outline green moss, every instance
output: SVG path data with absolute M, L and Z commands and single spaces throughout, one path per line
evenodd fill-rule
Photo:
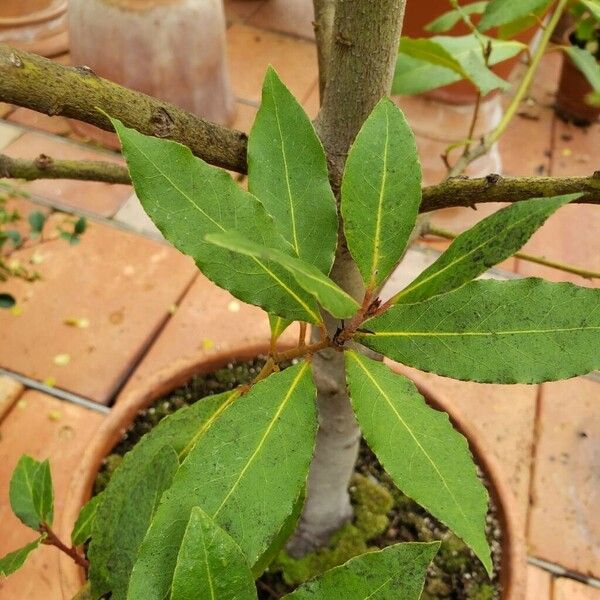
M 368 542 L 385 531 L 390 523 L 387 514 L 393 506 L 393 498 L 388 490 L 375 481 L 361 475 L 354 474 L 349 491 L 355 514 L 354 521 L 345 525 L 333 536 L 328 546 L 297 559 L 282 551 L 271 565 L 271 571 L 280 571 L 285 581 L 291 585 L 298 585 L 332 568 L 340 565 L 354 557 L 379 548 L 369 546 Z
M 491 584 L 487 583 L 483 583 L 474 586 L 470 588 L 468 592 L 469 598 L 473 600 L 493 600 L 495 597 L 495 588 Z

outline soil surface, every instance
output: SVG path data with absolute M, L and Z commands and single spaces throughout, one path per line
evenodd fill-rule
M 301 582 L 358 554 L 400 542 L 441 540 L 442 544 L 436 558 L 430 568 L 423 593 L 422 600 L 498 600 L 501 596 L 498 574 L 501 561 L 501 531 L 495 508 L 492 504 L 488 513 L 486 530 L 491 547 L 495 573 L 490 581 L 481 564 L 468 548 L 444 526 L 396 488 L 364 441 L 361 448 L 355 475 L 349 489 L 356 515 L 353 523 L 348 524 L 333 537 L 329 547 L 297 561 L 282 551 L 267 571 L 257 582 L 260 600 L 277 600 L 294 589 Z M 238 385 L 250 382 L 261 369 L 265 359 L 258 358 L 248 362 L 232 363 L 210 374 L 195 376 L 188 383 L 155 402 L 147 409 L 141 412 L 121 441 L 106 459 L 96 481 L 95 492 L 99 493 L 106 485 L 122 456 L 162 419 L 185 405 L 194 403 L 204 397 L 232 389 Z

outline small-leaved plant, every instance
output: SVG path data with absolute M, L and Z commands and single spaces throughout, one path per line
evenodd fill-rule
M 430 407 L 409 379 L 374 357 L 376 353 L 409 366 L 461 380 L 507 384 L 553 381 L 584 374 L 600 367 L 600 290 L 530 278 L 502 281 L 476 278 L 517 251 L 548 217 L 580 195 L 574 194 L 525 200 L 498 211 L 459 236 L 441 256 L 404 289 L 386 297 L 381 291 L 406 250 L 421 204 L 421 173 L 414 136 L 401 111 L 387 98 L 380 100 L 361 128 L 349 152 L 342 180 L 339 211 L 330 185 L 325 154 L 311 121 L 272 68 L 264 80 L 262 103 L 248 141 L 248 192 L 225 171 L 207 164 L 177 142 L 145 136 L 113 119 L 139 199 L 161 232 L 180 251 L 192 257 L 205 276 L 243 301 L 263 308 L 270 316 L 273 341 L 267 362 L 252 384 L 205 399 L 164 419 L 126 455 L 104 491 L 83 507 L 69 547 L 52 532 L 53 499 L 49 465 L 23 456 L 10 483 L 11 507 L 24 524 L 40 532 L 37 540 L 0 560 L 0 572 L 11 574 L 41 542 L 58 545 L 89 570 L 89 598 L 109 595 L 112 600 L 256 599 L 255 581 L 293 530 L 301 510 L 317 432 L 316 389 L 312 374 L 313 357 L 325 350 L 343 355 L 352 406 L 363 436 L 395 484 L 463 539 L 490 573 L 492 564 L 484 530 L 489 496 L 478 476 L 466 439 L 454 429 L 447 415 Z M 400 543 L 355 558 L 288 594 L 289 599 L 419 599 L 426 571 L 440 543 Z M 367 292 L 355 300 L 330 278 L 340 230 Z M 313 339 L 288 350 L 278 351 L 277 339 L 293 321 L 313 326 Z M 278 365 L 295 358 L 295 364 L 281 371 Z M 86 559 L 77 548 L 89 542 Z

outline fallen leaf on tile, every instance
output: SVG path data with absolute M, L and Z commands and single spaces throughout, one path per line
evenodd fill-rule
M 168 311 L 171 315 L 175 314 L 178 308 L 179 307 L 175 304 L 173 304 L 169 307 Z
M 65 353 L 61 354 L 59 354 L 55 356 L 53 360 L 54 364 L 58 365 L 59 366 L 65 366 L 69 364 L 71 359 L 70 355 Z
M 211 350 L 213 347 L 214 349 L 214 344 L 213 340 L 208 339 L 204 339 L 202 343 L 202 346 L 204 350 Z
M 18 409 L 23 409 L 27 407 L 27 401 L 23 399 L 22 399 L 18 401 L 16 405 Z
M 42 383 L 48 387 L 53 387 L 56 385 L 56 381 L 55 377 L 51 376 L 44 379 Z
M 58 421 L 62 418 L 62 414 L 57 410 L 51 410 L 48 414 L 48 418 L 53 421 Z
M 110 322 L 115 325 L 122 323 L 124 316 L 123 309 L 120 309 L 120 310 L 113 312 L 109 317 Z
M 235 313 L 239 312 L 241 308 L 240 303 L 236 301 L 230 301 L 228 305 L 228 310 Z
M 23 308 L 20 304 L 16 304 L 10 308 L 10 313 L 14 316 L 21 316 L 23 312 Z
M 76 328 L 85 329 L 89 327 L 90 323 L 89 319 L 82 317 L 69 317 L 64 320 L 64 324 Z

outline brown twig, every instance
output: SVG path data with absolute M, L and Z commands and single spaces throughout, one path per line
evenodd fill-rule
M 83 555 L 79 553 L 75 547 L 69 547 L 64 544 L 53 531 L 49 525 L 44 523 L 40 525 L 40 532 L 45 535 L 45 537 L 42 543 L 48 545 L 52 545 L 73 559 L 74 562 L 85 569 L 89 568 L 89 562 Z

